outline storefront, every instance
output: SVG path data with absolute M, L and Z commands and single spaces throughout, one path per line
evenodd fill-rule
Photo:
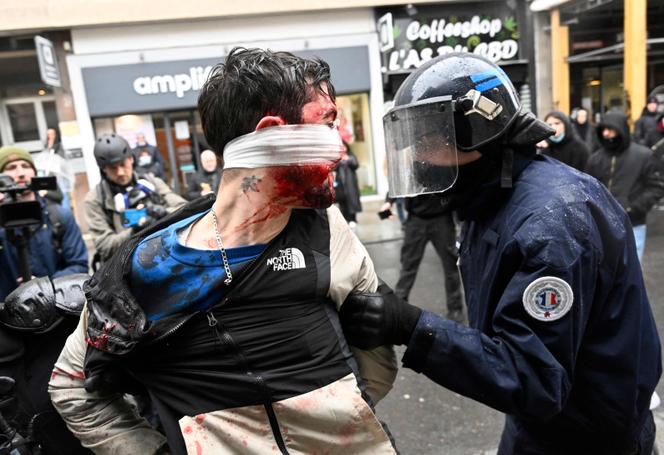
M 388 8 L 380 8 L 376 10 L 380 43 L 383 79 L 386 99 L 392 99 L 398 88 L 409 73 L 431 59 L 450 52 L 471 52 L 482 55 L 499 64 L 506 72 L 519 92 L 524 106 L 528 109 L 534 109 L 531 100 L 531 92 L 535 90 L 531 61 L 532 40 L 520 38 L 522 33 L 527 34 L 532 22 L 523 1 L 510 0 L 452 3 L 433 5 L 410 5 Z
M 47 127 L 58 127 L 58 117 L 56 112 L 55 97 L 53 89 L 41 80 L 33 35 L 0 38 L 0 97 L 0 145 L 6 145 L 15 144 L 33 152 L 41 151 L 44 147 Z
M 598 116 L 612 108 L 627 112 L 631 104 L 624 86 L 624 0 L 616 0 L 596 3 L 581 1 L 560 8 L 561 22 L 569 26 L 570 105 L 572 109 L 582 106 Z M 648 1 L 647 22 L 648 37 L 647 44 L 646 94 L 650 94 L 660 85 L 664 83 L 664 6 L 660 2 Z M 646 100 L 639 100 L 639 104 L 644 104 Z
M 83 136 L 88 175 L 92 184 L 99 178 L 92 154 L 93 139 L 103 132 L 116 131 L 134 145 L 138 133 L 145 134 L 147 141 L 158 146 L 167 165 L 171 185 L 178 190 L 186 184 L 187 178 L 197 167 L 198 154 L 206 146 L 196 108 L 196 103 L 199 90 L 214 65 L 223 61 L 224 56 L 236 45 L 284 50 L 306 57 L 318 56 L 331 65 L 332 78 L 338 97 L 340 125 L 360 163 L 358 178 L 362 195 L 381 194 L 386 190 L 385 178 L 378 172 L 384 151 L 381 119 L 383 102 L 380 80 L 380 67 L 372 9 L 312 15 L 306 14 L 274 18 L 268 33 L 264 20 L 246 18 L 233 21 L 225 20 L 174 24 L 169 31 L 167 26 L 125 27 L 72 31 L 75 54 L 68 58 L 77 115 Z M 257 41 L 255 36 L 262 36 L 265 40 Z

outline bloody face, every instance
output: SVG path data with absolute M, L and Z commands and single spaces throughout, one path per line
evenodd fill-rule
M 316 164 L 299 165 L 269 168 L 268 173 L 275 181 L 274 192 L 274 201 L 285 206 L 296 208 L 327 208 L 335 201 L 332 172 L 337 162 L 323 161 Z M 302 124 L 327 124 L 332 128 L 336 127 L 337 109 L 335 103 L 328 94 L 327 90 L 324 86 L 321 91 L 316 91 L 312 100 L 303 106 L 302 113 Z

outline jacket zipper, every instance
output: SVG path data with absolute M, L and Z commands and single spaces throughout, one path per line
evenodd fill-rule
M 166 338 L 171 335 L 181 327 L 187 322 L 194 316 L 201 312 L 197 311 L 188 315 L 184 319 L 180 321 L 174 326 L 164 333 L 160 335 L 156 338 L 146 343 L 146 345 L 150 345 Z
M 612 185 L 613 179 L 615 171 L 616 159 L 618 158 L 614 155 L 611 160 L 610 174 L 608 184 L 607 186 L 610 192 Z
M 216 319 L 211 309 L 206 312 L 208 323 L 212 330 L 214 335 L 219 341 L 223 347 L 223 345 L 231 347 L 241 367 L 250 378 L 260 394 L 263 400 L 263 405 L 266 411 L 272 432 L 278 447 L 283 455 L 288 455 L 289 453 L 285 445 L 274 410 L 272 406 L 271 395 L 261 374 L 253 372 L 250 367 L 246 357 L 239 346 L 234 340 L 227 329 Z M 224 299 L 223 304 L 225 304 L 228 299 Z

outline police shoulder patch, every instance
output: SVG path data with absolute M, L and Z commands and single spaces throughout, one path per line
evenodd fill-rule
M 561 318 L 571 309 L 574 298 L 572 288 L 567 282 L 560 278 L 551 276 L 547 276 L 536 279 L 528 285 L 523 294 L 523 301 L 524 307 L 528 314 L 538 320 L 543 321 L 554 321 Z

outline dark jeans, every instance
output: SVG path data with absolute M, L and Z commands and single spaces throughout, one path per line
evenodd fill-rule
M 462 296 L 459 272 L 457 266 L 458 254 L 455 245 L 456 232 L 452 214 L 426 219 L 420 218 L 414 215 L 409 215 L 405 223 L 404 239 L 401 251 L 401 269 L 399 279 L 394 292 L 400 297 L 407 300 L 416 278 L 417 272 L 427 244 L 430 240 L 441 260 L 445 279 L 446 298 L 448 313 L 460 314 L 463 310 Z

